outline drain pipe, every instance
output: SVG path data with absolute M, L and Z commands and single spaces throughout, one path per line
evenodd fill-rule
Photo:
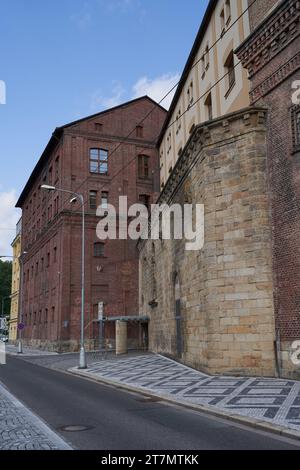
M 280 334 L 279 330 L 276 330 L 276 338 L 274 342 L 275 361 L 276 370 L 276 374 L 278 378 L 281 378 L 281 362 L 280 339 Z

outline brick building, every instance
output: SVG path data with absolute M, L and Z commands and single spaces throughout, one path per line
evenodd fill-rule
M 96 208 L 100 205 L 105 208 L 108 202 L 118 207 L 118 196 L 127 195 L 129 205 L 141 201 L 150 204 L 159 189 L 159 158 L 155 144 L 165 118 L 166 111 L 146 96 L 108 110 L 63 126 L 56 129 L 31 175 L 17 203 L 23 213 L 23 236 L 22 240 L 23 262 L 23 295 L 21 311 L 26 327 L 23 334 L 25 342 L 43 347 L 62 351 L 77 349 L 80 332 L 80 301 L 81 227 L 81 208 L 78 202 L 72 204 L 69 197 L 61 192 L 40 190 L 40 185 L 46 184 L 81 193 L 85 199 L 86 233 L 85 333 L 88 348 L 96 346 L 99 335 L 98 313 L 99 303 L 103 302 L 105 317 L 138 315 L 138 256 L 135 241 L 111 240 L 101 242 L 96 235 L 96 226 L 99 219 L 96 215 Z M 106 327 L 106 338 L 114 339 L 114 322 Z M 136 336 L 136 330 L 128 333 L 133 341 Z
M 292 94 L 296 91 L 292 87 L 294 81 L 300 80 L 300 2 L 296 0 L 277 1 L 273 0 L 257 0 L 250 10 L 250 21 L 253 31 L 236 52 L 243 65 L 248 71 L 251 85 L 250 98 L 252 104 L 265 106 L 268 110 L 268 141 L 267 176 L 270 199 L 270 207 L 272 222 L 274 300 L 277 348 L 279 352 L 279 365 L 284 376 L 293 375 L 295 368 L 289 358 L 292 342 L 300 338 L 300 187 L 300 105 L 292 102 Z

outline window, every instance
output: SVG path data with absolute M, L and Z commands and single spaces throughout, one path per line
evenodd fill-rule
M 193 82 L 191 81 L 187 91 L 188 105 L 188 109 L 191 106 L 194 100 L 193 87 Z
M 90 173 L 105 174 L 105 176 L 108 172 L 108 151 L 104 149 L 100 149 L 94 148 L 95 149 L 90 149 Z
M 95 242 L 97 243 L 94 243 L 94 257 L 103 257 L 104 255 L 104 243 L 99 242 Z
M 55 182 L 57 182 L 59 178 L 59 156 L 57 156 L 55 162 Z
M 203 56 L 201 58 L 201 75 L 202 79 L 204 78 L 205 74 L 205 56 L 203 53 Z
M 204 55 L 205 63 L 205 70 L 208 70 L 209 66 L 209 46 L 207 43 L 205 50 L 205 57 Z
M 57 260 L 57 247 L 54 247 L 54 262 L 58 261 Z
M 104 191 L 102 191 L 101 196 L 101 207 L 105 209 L 108 207 L 108 192 Z
M 48 322 L 48 310 L 46 307 L 45 312 L 44 323 L 47 324 Z
M 95 210 L 97 207 L 97 191 L 91 190 L 89 193 L 89 205 L 91 210 Z
M 149 178 L 149 157 L 145 155 L 139 155 L 138 160 L 138 177 L 141 178 L 145 179 Z
M 233 51 L 231 51 L 225 63 L 225 68 L 227 75 L 227 91 L 225 96 L 227 97 L 230 92 L 235 84 L 235 72 L 234 59 L 234 55 Z
M 209 93 L 205 101 L 206 114 L 206 118 L 207 120 L 211 120 L 213 119 L 212 104 L 212 100 L 211 93 Z
M 148 195 L 142 194 L 140 195 L 139 196 L 139 203 L 144 205 L 147 209 L 149 212 L 150 208 L 150 196 Z
M 101 123 L 95 123 L 94 125 L 95 131 L 100 132 L 102 132 L 103 126 L 103 124 Z
M 177 114 L 176 117 L 176 134 L 178 134 L 181 128 L 181 109 L 179 109 Z
M 55 307 L 52 307 L 51 312 L 51 322 L 54 323 L 55 319 Z
M 226 0 L 225 2 L 226 18 L 226 25 L 228 26 L 231 20 L 231 5 L 230 0 Z
M 167 154 L 169 154 L 172 148 L 172 135 L 170 131 L 167 137 Z
M 45 270 L 44 269 L 44 259 L 42 256 L 41 261 L 41 271 Z
M 138 125 L 136 128 L 136 137 L 141 138 L 143 137 L 143 126 Z
M 50 252 L 48 252 L 47 255 L 47 267 L 51 266 L 50 265 Z
M 300 106 L 298 105 L 294 105 L 296 106 L 293 106 L 291 111 L 292 113 L 292 124 L 293 144 L 293 152 L 300 151 Z
M 52 167 L 50 167 L 48 173 L 48 184 L 50 184 L 51 186 L 52 182 Z
M 224 34 L 225 30 L 225 13 L 223 8 L 220 14 L 220 19 L 221 33 L 221 37 Z

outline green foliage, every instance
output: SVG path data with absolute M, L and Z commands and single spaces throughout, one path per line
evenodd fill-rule
M 4 305 L 4 311 L 5 315 L 9 315 L 10 311 L 10 299 L 6 298 L 10 296 L 11 292 L 12 269 L 12 262 L 8 261 L 4 261 L 0 260 L 0 311 L 2 315 L 2 299 L 5 298 Z

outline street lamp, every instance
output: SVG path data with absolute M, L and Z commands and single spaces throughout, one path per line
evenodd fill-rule
M 55 187 L 50 185 L 45 184 L 41 185 L 41 189 L 51 191 L 57 191 L 69 194 L 73 196 L 70 202 L 74 202 L 78 199 L 82 205 L 82 245 L 81 268 L 81 327 L 80 344 L 79 369 L 86 369 L 87 365 L 84 342 L 84 314 L 85 292 L 85 219 L 84 198 L 82 194 L 67 190 Z

